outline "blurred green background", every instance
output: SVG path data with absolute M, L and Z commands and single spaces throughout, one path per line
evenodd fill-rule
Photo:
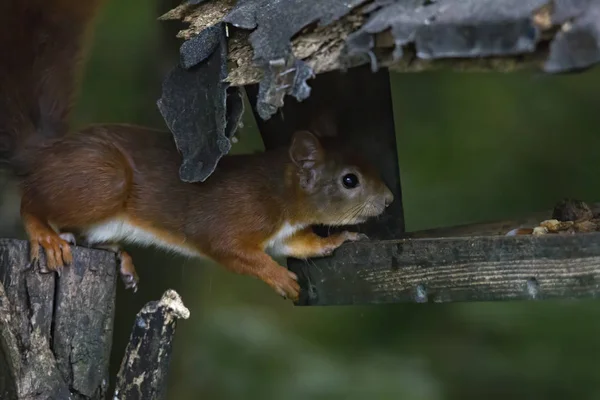
M 171 255 L 152 249 L 133 249 L 132 253 L 141 278 L 141 288 L 135 296 L 119 287 L 112 373 L 118 368 L 135 314 L 147 301 L 159 298 L 166 288 L 178 290 L 191 312 L 191 319 L 179 323 L 169 387 L 169 399 L 387 399 L 423 400 L 484 398 L 489 399 L 600 399 L 600 374 L 596 371 L 600 349 L 600 304 L 594 302 L 494 303 L 313 308 L 296 308 L 276 296 L 266 285 L 250 278 L 235 276 L 214 265 Z M 470 222 L 517 217 L 532 211 L 550 209 L 558 199 L 568 196 L 590 201 L 600 200 L 600 190 L 596 185 L 600 146 L 598 100 L 599 72 L 593 71 L 577 75 L 548 77 L 531 73 L 498 73 L 464 74 L 445 72 L 391 75 L 407 231 Z M 177 60 L 176 26 L 155 20 L 177 1 L 113 0 L 100 18 L 77 112 L 77 125 L 93 122 L 124 122 L 164 126 L 155 104 L 160 95 L 162 77 Z M 251 151 L 262 146 L 253 118 L 248 112 L 235 152 Z M 17 197 L 7 189 L 2 193 L 3 222 L 18 214 Z M 20 234 L 5 227 L 3 233 Z

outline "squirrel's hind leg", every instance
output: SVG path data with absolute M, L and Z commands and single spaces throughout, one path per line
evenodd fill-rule
M 121 279 L 124 284 L 126 289 L 132 289 L 134 293 L 137 292 L 139 278 L 136 271 L 131 257 L 128 253 L 121 249 L 120 248 L 117 254 L 120 266 L 119 270 Z
M 126 289 L 133 289 L 133 293 L 137 292 L 139 277 L 137 273 L 131 257 L 127 252 L 123 250 L 119 244 L 113 243 L 91 243 L 84 239 L 83 244 L 87 247 L 109 251 L 115 253 L 119 262 L 119 273 L 122 281 Z

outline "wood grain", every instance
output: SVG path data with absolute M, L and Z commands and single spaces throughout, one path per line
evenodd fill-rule
M 297 305 L 334 305 L 400 303 L 405 302 L 432 303 L 475 301 L 596 298 L 600 292 L 600 233 L 585 234 L 506 237 L 502 236 L 428 239 L 412 239 L 348 243 L 339 248 L 332 257 L 290 263 L 290 268 L 300 276 L 303 292 Z

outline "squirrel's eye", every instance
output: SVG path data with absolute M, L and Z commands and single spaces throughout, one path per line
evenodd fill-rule
M 358 185 L 359 181 L 357 176 L 355 174 L 349 173 L 351 174 L 347 174 L 342 177 L 342 182 L 344 186 L 344 187 L 349 189 L 354 188 Z

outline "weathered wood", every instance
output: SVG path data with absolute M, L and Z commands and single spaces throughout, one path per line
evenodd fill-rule
M 160 301 L 154 301 L 146 304 L 142 310 L 137 314 L 134 325 L 117 378 L 114 400 L 159 400 L 166 399 L 167 377 L 172 351 L 172 342 L 175 331 L 177 318 L 188 319 L 190 312 L 184 305 L 179 295 L 174 290 L 168 290 L 163 295 Z
M 472 301 L 596 298 L 600 295 L 600 233 L 569 235 L 519 236 L 514 237 L 498 236 L 462 238 L 412 239 L 347 243 L 338 249 L 332 257 L 293 263 L 289 267 L 300 276 L 303 295 L 297 305 L 336 305 L 414 302 L 418 303 Z
M 357 149 L 380 171 L 384 180 L 395 196 L 395 200 L 382 217 L 353 228 L 362 232 L 373 238 L 384 239 L 397 238 L 404 230 L 402 199 L 390 85 L 388 72 L 383 69 L 374 74 L 366 67 L 357 67 L 344 72 L 336 71 L 319 76 L 311 82 L 312 90 L 311 96 L 301 103 L 289 98 L 280 112 L 267 121 L 263 121 L 257 114 L 255 105 L 258 89 L 255 85 L 246 88 L 265 147 L 269 149 L 289 145 L 292 134 L 297 130 L 308 129 L 326 137 L 334 137 L 339 145 Z
M 18 379 L 17 372 L 22 370 L 20 356 L 18 352 L 18 345 L 17 340 L 11 326 L 12 322 L 10 306 L 6 293 L 0 283 L 0 398 L 9 400 L 18 399 L 18 390 L 17 385 Z
M 73 248 L 74 264 L 64 269 L 60 277 L 55 274 L 41 274 L 35 269 L 29 267 L 28 258 L 29 251 L 27 242 L 16 240 L 0 239 L 0 372 L 0 393 L 3 399 L 27 400 L 66 399 L 83 400 L 104 398 L 108 382 L 108 367 L 114 317 L 117 268 L 115 255 L 109 252 L 77 247 Z M 42 264 L 46 260 L 42 254 Z
M 396 41 L 390 29 L 373 32 L 373 44 L 372 61 L 377 60 L 378 65 L 399 72 L 418 72 L 430 70 L 447 69 L 462 71 L 500 71 L 505 72 L 526 69 L 538 70 L 543 69 L 551 50 L 549 44 L 560 30 L 553 26 L 559 24 L 552 21 L 551 8 L 543 7 L 531 13 L 533 24 L 541 33 L 537 47 L 531 52 L 523 51 L 517 54 L 505 54 L 501 56 L 485 55 L 486 48 L 477 46 L 479 37 L 475 36 L 472 15 L 465 14 L 463 23 L 464 31 L 469 32 L 469 40 L 474 45 L 471 57 L 448 56 L 444 57 L 424 57 L 419 55 L 413 46 L 407 46 L 402 49 L 402 56 L 395 58 L 393 52 L 400 50 L 395 47 Z M 344 57 L 344 47 L 349 36 L 368 24 L 370 20 L 367 10 L 373 5 L 372 1 L 366 0 L 364 4 L 355 8 L 338 20 L 325 26 L 314 24 L 303 29 L 291 39 L 291 49 L 296 58 L 304 61 L 317 74 L 359 65 L 366 63 L 369 59 Z M 214 0 L 195 5 L 184 3 L 162 16 L 162 20 L 181 20 L 189 25 L 180 31 L 177 36 L 186 40 L 197 35 L 203 30 L 220 22 L 234 7 L 236 2 L 232 0 Z M 226 81 L 237 87 L 257 83 L 263 78 L 263 71 L 254 61 L 254 51 L 249 39 L 252 32 L 231 28 L 229 47 L 229 73 Z M 490 15 L 489 24 L 498 23 L 502 15 Z M 510 32 L 515 26 L 502 20 L 506 23 L 506 32 Z M 407 29 L 415 21 L 406 21 Z M 445 38 L 438 38 L 441 43 Z

